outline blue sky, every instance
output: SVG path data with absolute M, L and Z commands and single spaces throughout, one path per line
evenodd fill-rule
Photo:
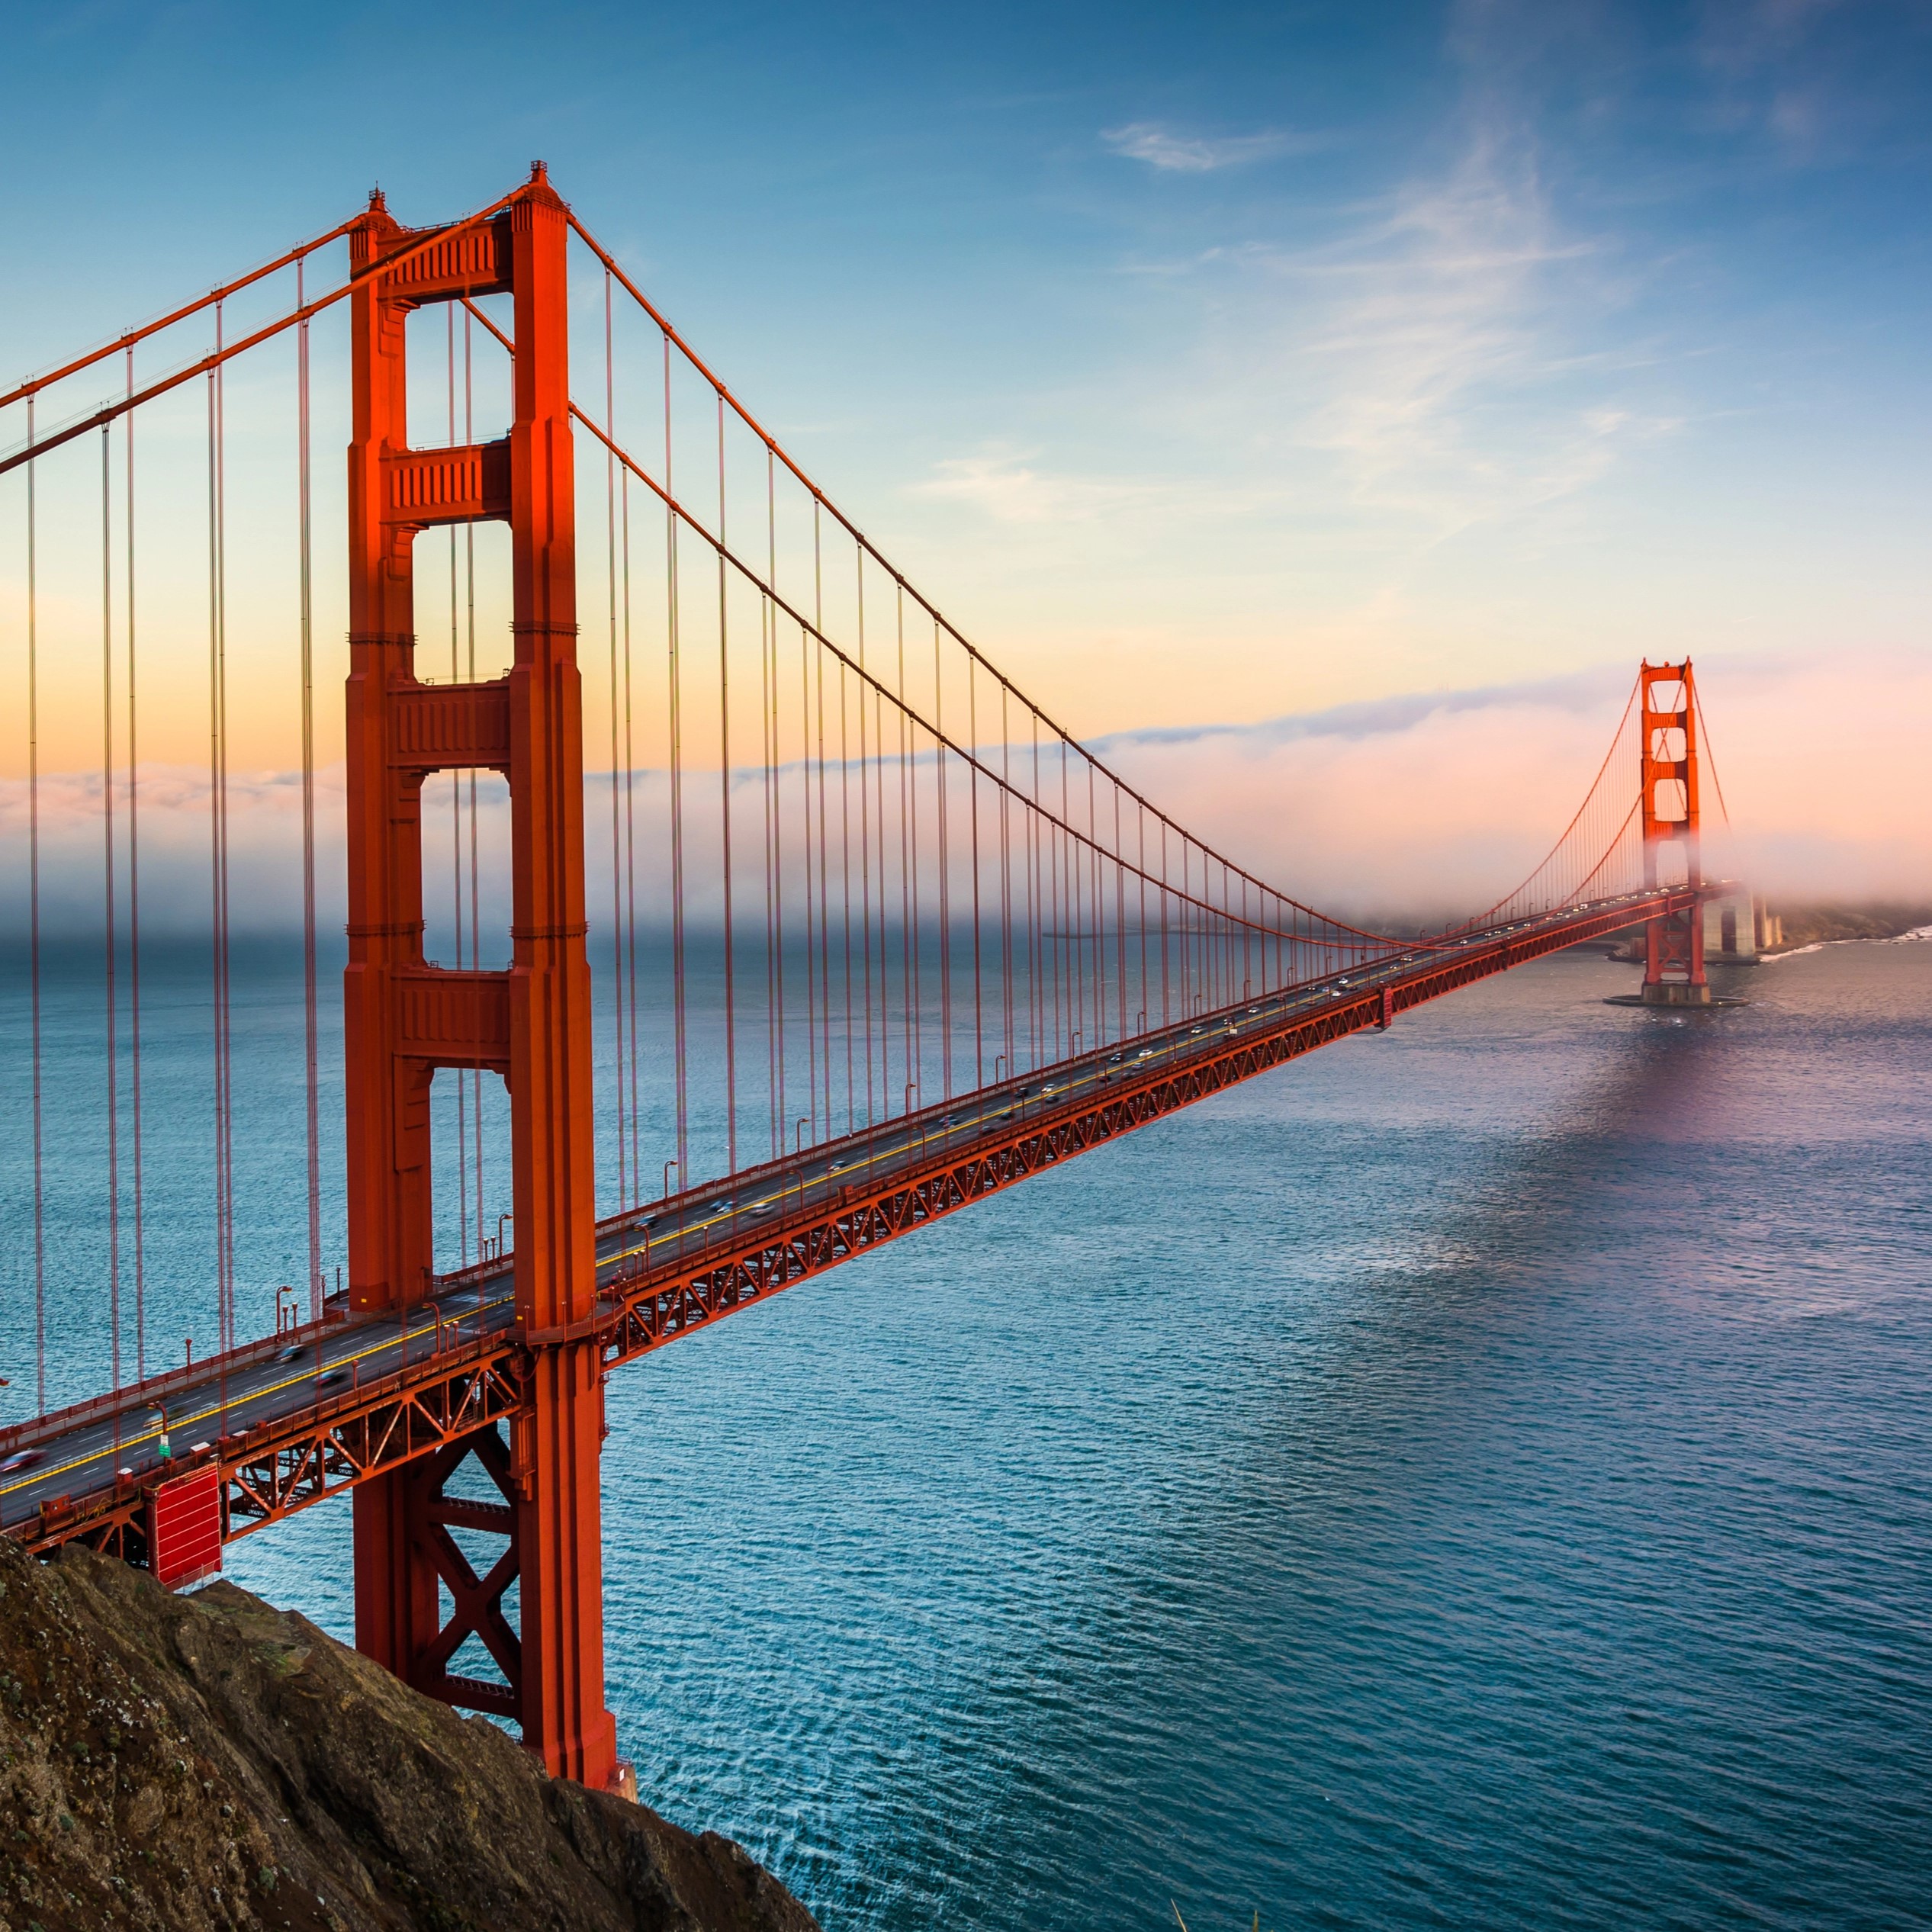
M 455 215 L 512 185 L 533 158 L 744 396 L 950 614 L 1083 731 L 1255 720 L 1419 690 L 1490 687 L 1692 651 L 1715 662 L 1815 661 L 1855 680 L 1927 655 L 1932 82 L 1932 8 L 1881 0 L 1729 0 L 1715 5 L 1442 4 L 776 8 L 130 6 L 105 1 L 11 14 L 3 369 L 27 371 L 339 219 L 379 179 L 405 221 Z

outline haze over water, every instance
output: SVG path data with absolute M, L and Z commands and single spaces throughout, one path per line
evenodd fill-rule
M 610 1699 L 646 1800 L 682 1821 L 737 1835 L 837 1929 L 1171 1925 L 1294 1927 L 1898 1927 L 1924 1923 L 1932 1760 L 1931 1272 L 1924 1179 L 1932 1148 L 1932 944 L 1834 947 L 1738 976 L 1749 1007 L 1683 1021 L 1603 1005 L 1632 970 L 1579 955 L 1519 970 L 1188 1111 L 619 1374 L 609 1387 L 605 1551 Z M 348 1509 L 333 1503 L 230 1549 L 229 1574 L 349 1636 Z M 297 1145 L 286 1085 L 243 1080 L 243 1147 Z M 268 1037 L 297 985 L 266 963 L 239 992 Z M 0 1323 L 18 1394 L 24 1305 L 14 1268 Z M 15 1256 L 28 1230 L 11 1132 L 5 1207 Z

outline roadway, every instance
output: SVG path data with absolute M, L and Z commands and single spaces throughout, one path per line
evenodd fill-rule
M 976 1142 L 1010 1140 L 1015 1124 L 1075 1111 L 1098 1088 L 1211 1053 L 1244 1031 L 1270 1032 L 1338 1000 L 1379 990 L 1434 969 L 1461 952 L 1575 923 L 1586 909 L 1440 940 L 1200 1018 L 1185 1018 L 1133 1038 L 856 1133 L 600 1223 L 597 1244 L 600 1287 L 699 1255 L 722 1242 L 739 1246 L 762 1221 L 780 1222 L 860 1182 L 874 1187 L 971 1152 Z M 513 1329 L 516 1320 L 511 1258 L 506 1256 L 438 1279 L 436 1298 L 404 1311 L 353 1313 L 291 1332 L 280 1345 L 259 1343 L 210 1361 L 194 1378 L 173 1377 L 162 1403 L 149 1394 L 79 1416 L 63 1411 L 8 1431 L 0 1456 L 0 1531 L 36 1516 L 43 1500 L 83 1497 L 111 1487 L 120 1471 L 143 1481 L 162 1470 L 162 1435 L 177 1460 L 263 1421 L 299 1413 L 463 1342 Z M 1625 902 L 1592 902 L 1593 917 Z

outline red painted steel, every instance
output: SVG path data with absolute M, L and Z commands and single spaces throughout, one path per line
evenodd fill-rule
M 500 1335 L 420 1358 L 403 1370 L 318 1399 L 310 1406 L 195 1449 L 182 1459 L 187 1466 L 216 1471 L 226 1495 L 225 1535 L 232 1541 L 346 1490 L 358 1488 L 505 1419 L 526 1400 L 527 1378 L 514 1338 Z M 12 1532 L 36 1554 L 73 1540 L 138 1561 L 146 1561 L 149 1496 L 154 1487 L 117 1480 L 79 1497 L 59 1497 Z
M 1693 664 L 1688 658 L 1676 665 L 1642 664 L 1639 676 L 1641 745 L 1640 800 L 1646 885 L 1658 885 L 1664 847 L 1680 846 L 1685 881 L 1693 888 L 1702 884 L 1697 710 Z M 1645 925 L 1646 970 L 1641 997 L 1650 1004 L 1705 1005 L 1710 998 L 1704 962 L 1703 917 L 1700 903 L 1651 919 Z
M 596 1351 L 586 1328 L 596 1317 L 590 979 L 585 949 L 581 702 L 576 654 L 574 475 L 567 362 L 567 211 L 539 168 L 499 217 L 438 242 L 397 225 L 378 196 L 351 233 L 353 436 L 349 459 L 352 668 L 347 696 L 350 959 L 346 976 L 350 1303 L 360 1311 L 411 1305 L 426 1294 L 432 1265 L 429 1098 L 437 1067 L 487 1068 L 505 1077 L 511 1098 L 516 1296 L 529 1365 L 502 1471 L 481 1436 L 474 1446 L 510 1500 L 510 1574 L 519 1580 L 523 1632 L 508 1692 L 448 1673 L 455 1647 L 474 1631 L 497 1651 L 501 1588 L 484 1604 L 476 1579 L 452 1580 L 441 1487 L 461 1451 L 371 1475 L 355 1488 L 357 1643 L 408 1681 L 518 1718 L 548 1770 L 602 1785 L 616 1772 L 614 1722 L 603 1704 L 599 1461 L 603 1421 Z M 509 779 L 513 825 L 513 964 L 506 973 L 443 971 L 423 956 L 422 780 L 432 770 L 499 769 Z M 508 521 L 513 540 L 514 665 L 506 678 L 470 686 L 426 687 L 414 672 L 413 538 L 428 526 L 488 519 Z M 514 304 L 513 424 L 504 442 L 426 453 L 407 447 L 406 319 L 422 304 L 506 291 Z M 458 1606 L 448 1623 L 439 1614 L 443 1585 Z
M 222 1567 L 223 1485 L 220 1469 L 213 1464 L 154 1487 L 149 1502 L 148 1558 L 150 1571 L 163 1587 L 177 1590 L 218 1574 Z

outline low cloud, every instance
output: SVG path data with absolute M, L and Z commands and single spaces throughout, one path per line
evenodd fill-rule
M 1543 683 L 1397 699 L 1250 725 L 1119 734 L 1097 748 L 1178 819 L 1284 888 L 1340 913 L 1461 914 L 1495 901 L 1533 870 L 1580 803 L 1620 717 L 1631 675 L 1622 667 Z M 1744 877 L 1758 889 L 1794 901 L 1932 895 L 1932 662 L 1921 657 L 1841 652 L 1824 661 L 1709 660 L 1699 667 L 1710 735 L 1705 807 L 1708 870 Z
M 1181 823 L 1283 890 L 1345 916 L 1461 917 L 1495 902 L 1535 867 L 1580 802 L 1622 715 L 1632 673 L 1622 665 L 1569 677 L 1455 693 L 1420 693 L 1254 724 L 1129 731 L 1094 741 L 1098 754 Z M 1789 901 L 1932 895 L 1932 660 L 1842 651 L 1824 661 L 1708 659 L 1699 668 L 1711 738 L 1705 804 L 1708 868 Z M 230 780 L 230 879 L 236 931 L 294 933 L 301 924 L 301 794 L 297 774 L 268 772 Z M 205 773 L 144 767 L 141 786 L 143 921 L 147 931 L 189 937 L 206 933 L 209 892 L 208 796 Z M 103 820 L 98 776 L 45 776 L 40 790 L 43 925 L 51 936 L 95 934 L 101 925 Z M 27 930 L 27 789 L 18 780 L 0 783 L 0 934 L 17 940 Z M 667 903 L 668 784 L 657 771 L 635 780 L 640 907 Z M 323 925 L 339 931 L 343 915 L 342 775 L 339 766 L 319 775 L 319 894 Z M 432 956 L 448 947 L 437 927 L 450 886 L 451 810 L 445 780 L 426 794 L 424 820 Z M 485 795 L 482 837 L 486 927 L 506 925 L 507 816 L 500 786 Z M 715 827 L 700 812 L 686 825 L 692 919 L 702 927 L 717 919 Z M 608 776 L 591 774 L 587 818 L 593 880 L 609 879 Z M 743 824 L 756 824 L 760 775 L 743 774 Z

